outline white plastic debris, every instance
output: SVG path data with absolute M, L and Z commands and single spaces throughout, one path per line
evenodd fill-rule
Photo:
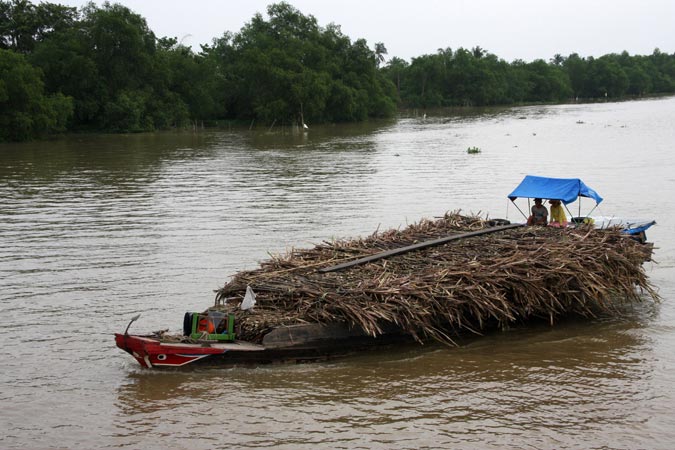
M 255 298 L 256 296 L 251 287 L 247 285 L 245 296 L 241 304 L 241 310 L 248 310 L 253 308 L 256 302 Z

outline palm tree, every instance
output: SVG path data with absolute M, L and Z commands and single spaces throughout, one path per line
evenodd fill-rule
M 378 68 L 385 60 L 385 55 L 387 54 L 387 50 L 384 44 L 380 42 L 376 43 L 375 44 L 375 49 L 376 61 Z
M 472 49 L 472 53 L 475 58 L 478 59 L 482 58 L 487 52 L 479 46 L 477 46 Z
M 558 54 L 555 54 L 553 58 L 550 61 L 553 65 L 560 66 L 564 63 L 565 59 L 562 55 Z

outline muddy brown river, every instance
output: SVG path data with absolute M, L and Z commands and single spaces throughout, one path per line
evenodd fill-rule
M 311 126 L 307 134 L 295 135 L 276 129 L 175 132 L 135 135 L 76 135 L 43 142 L 0 145 L 0 448 L 181 449 L 242 448 L 320 449 L 505 449 L 672 449 L 675 440 L 675 97 L 617 103 L 524 107 L 466 112 L 461 115 L 432 112 L 404 115 L 395 120 L 357 125 Z M 456 210 L 518 221 L 523 218 L 505 197 L 526 174 L 581 178 L 606 199 L 595 213 L 654 218 L 659 223 L 647 233 L 658 249 L 645 268 L 664 300 L 659 304 L 647 301 L 610 318 L 521 327 L 463 341 L 458 348 L 410 345 L 315 364 L 155 371 L 142 369 L 131 357 L 114 346 L 112 333 L 122 331 L 133 314 L 143 314 L 131 331 L 180 330 L 184 311 L 202 310 L 212 304 L 215 290 L 239 270 L 253 268 L 270 254 L 312 245 L 328 238 L 360 236 Z M 480 154 L 466 153 L 473 145 L 482 149 Z

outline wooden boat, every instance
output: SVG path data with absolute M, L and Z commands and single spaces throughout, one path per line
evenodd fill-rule
M 189 338 L 185 341 L 167 340 L 162 333 L 147 335 L 131 335 L 127 332 L 115 334 L 116 345 L 133 356 L 144 368 L 163 368 L 180 367 L 194 363 L 217 365 L 240 365 L 282 363 L 295 363 L 321 361 L 350 354 L 370 348 L 387 346 L 412 341 L 411 337 L 392 330 L 378 337 L 371 337 L 361 330 L 334 323 L 336 324 L 305 324 L 277 327 L 265 336 L 261 345 L 234 339 L 230 341 L 218 340 L 218 336 L 206 334 L 195 339 Z
M 499 219 L 491 221 L 465 217 L 452 213 L 435 222 L 429 221 L 411 225 L 407 230 L 384 232 L 394 238 L 384 247 L 377 236 L 353 242 L 366 243 L 357 250 L 343 243 L 328 244 L 311 249 L 309 259 L 278 258 L 261 265 L 261 269 L 240 273 L 217 293 L 216 304 L 203 313 L 185 313 L 182 336 L 159 332 L 143 335 L 129 335 L 128 329 L 138 317 L 133 317 L 124 333 L 115 334 L 116 345 L 131 355 L 145 368 L 180 367 L 197 363 L 225 365 L 325 360 L 371 348 L 430 338 L 451 344 L 454 332 L 484 330 L 484 323 L 501 324 L 524 320 L 573 313 L 587 314 L 594 307 L 611 308 L 610 293 L 619 293 L 640 302 L 636 286 L 656 299 L 659 295 L 651 287 L 640 265 L 651 257 L 651 244 L 644 246 L 622 236 L 617 229 L 644 242 L 644 233 L 655 221 L 618 221 L 595 220 L 594 227 L 609 230 L 589 238 L 591 216 L 578 214 L 570 223 L 570 230 L 559 231 L 545 227 L 528 227 Z M 508 197 L 513 201 L 520 197 L 557 199 L 566 205 L 582 197 L 593 199 L 598 205 L 603 199 L 579 179 L 558 179 L 528 176 Z M 272 311 L 284 320 L 271 320 L 248 309 L 256 302 L 250 283 L 264 294 L 263 311 Z M 314 309 L 317 304 L 328 305 L 333 314 L 302 316 L 298 311 Z M 458 264 L 447 255 L 454 252 L 461 253 Z M 274 278 L 283 273 L 286 278 L 269 281 L 265 273 Z M 422 291 L 410 292 L 414 284 L 423 285 Z M 387 287 L 382 280 L 395 280 L 397 284 Z M 370 287 L 361 281 L 370 273 Z M 416 261 L 411 268 L 400 261 Z M 468 228 L 456 227 L 463 219 Z M 334 290 L 321 293 L 318 286 Z M 474 275 L 486 266 L 489 272 Z M 484 253 L 485 266 L 481 266 L 480 256 Z M 247 338 L 239 340 L 234 330 Z M 506 258 L 501 265 L 497 257 Z

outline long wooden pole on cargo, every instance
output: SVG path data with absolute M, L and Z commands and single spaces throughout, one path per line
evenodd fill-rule
M 509 225 L 491 227 L 472 232 L 458 234 L 432 240 L 426 241 L 411 245 L 382 252 L 358 259 L 325 268 L 319 269 L 319 272 L 324 273 L 332 272 L 363 264 L 377 260 L 425 248 L 440 245 L 455 240 L 502 231 L 505 230 L 524 226 L 526 224 L 511 224 Z

